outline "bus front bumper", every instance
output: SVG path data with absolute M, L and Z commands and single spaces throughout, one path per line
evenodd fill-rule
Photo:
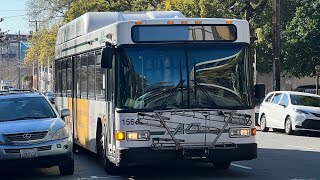
M 175 162 L 189 160 L 196 160 L 206 162 L 227 162 L 247 160 L 251 160 L 257 158 L 257 143 L 251 143 L 249 144 L 237 144 L 237 149 L 210 149 L 206 157 L 207 158 L 186 158 L 182 150 L 155 150 L 151 148 L 144 147 L 140 148 L 135 148 L 125 149 L 120 151 L 120 165 L 137 164 L 153 164 L 160 163 Z

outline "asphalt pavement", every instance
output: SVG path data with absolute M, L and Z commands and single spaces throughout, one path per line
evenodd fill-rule
M 292 180 L 303 179 L 320 179 L 320 140 L 319 135 L 313 137 L 305 136 L 290 136 L 283 133 L 275 132 L 258 132 L 256 137 L 258 145 L 258 158 L 254 160 L 250 161 L 233 162 L 229 170 L 217 170 L 210 164 L 187 164 L 179 165 L 175 164 L 163 166 L 136 166 L 127 168 L 123 173 L 117 176 L 110 175 L 105 172 L 94 154 L 87 152 L 83 152 L 75 155 L 75 174 L 71 176 L 60 176 L 57 167 L 50 168 L 28 169 L 27 167 L 18 169 L 4 169 L 0 170 L 0 180 L 12 179 L 17 180 L 89 180 L 118 180 L 122 179 L 129 180 L 156 180 L 160 179 L 173 180 L 188 180 L 194 179 L 198 180 L 225 179 L 244 179 L 248 180 L 253 179 L 271 179 L 275 180 L 282 179 Z

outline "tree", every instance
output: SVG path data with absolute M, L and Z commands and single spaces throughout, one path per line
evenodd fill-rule
M 66 12 L 64 21 L 69 22 L 87 12 L 114 12 L 135 11 L 139 11 L 154 10 L 158 9 L 161 4 L 162 0 L 90 0 L 92 1 L 84 0 L 74 0 L 71 5 L 67 12 Z
M 294 13 L 292 19 L 288 19 L 286 29 L 283 34 L 283 41 L 285 41 L 283 53 L 283 70 L 287 73 L 291 74 L 297 77 L 311 76 L 315 74 L 315 65 L 320 64 L 320 45 L 318 41 L 317 41 L 320 37 L 320 33 L 319 29 L 320 25 L 320 2 L 316 1 L 301 0 L 297 2 Z
M 42 23 L 46 25 L 51 24 L 55 24 L 55 23 L 60 21 L 64 17 L 65 13 L 70 7 L 72 0 L 27 0 L 26 2 L 27 16 L 31 19 L 38 20 L 42 22 Z
M 35 62 L 33 61 L 38 61 L 43 64 L 47 64 L 47 61 L 52 62 L 54 59 L 54 49 L 56 41 L 58 26 L 52 26 L 54 27 L 41 29 L 40 31 L 34 33 L 30 41 L 30 47 L 27 51 L 25 61 L 25 63 L 29 64 Z

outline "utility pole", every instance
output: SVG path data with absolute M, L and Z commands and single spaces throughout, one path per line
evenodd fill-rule
M 21 89 L 22 89 L 22 85 L 21 70 L 21 35 L 19 30 L 18 39 L 18 50 L 19 48 L 18 53 L 18 63 L 19 73 L 18 84 L 18 88 Z
M 39 61 L 38 59 L 36 60 L 37 64 L 37 87 L 36 85 L 38 91 L 39 89 Z M 31 21 L 33 20 L 29 20 L 30 23 L 35 23 L 36 33 L 38 30 L 38 22 L 40 21 L 36 20 Z M 33 76 L 32 74 L 33 88 L 34 86 L 34 71 L 35 67 L 34 60 L 33 61 Z
M 272 3 L 272 11 L 273 13 L 272 18 L 273 36 L 273 44 L 274 60 L 273 79 L 273 90 L 279 91 L 280 89 L 280 47 L 281 49 L 280 44 L 280 0 L 273 0 Z

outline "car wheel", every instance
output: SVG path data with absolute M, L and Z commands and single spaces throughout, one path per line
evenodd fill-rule
M 59 170 L 61 175 L 73 175 L 74 173 L 74 160 L 73 156 L 71 157 L 63 163 L 64 164 L 59 165 Z
M 291 118 L 288 116 L 285 121 L 285 132 L 286 134 L 291 135 L 293 134 L 292 125 Z
M 260 121 L 260 127 L 262 132 L 266 132 L 270 129 L 267 127 L 266 120 L 266 116 L 264 115 L 262 115 Z
M 216 169 L 228 169 L 230 167 L 231 163 L 232 162 L 214 162 L 213 164 Z

